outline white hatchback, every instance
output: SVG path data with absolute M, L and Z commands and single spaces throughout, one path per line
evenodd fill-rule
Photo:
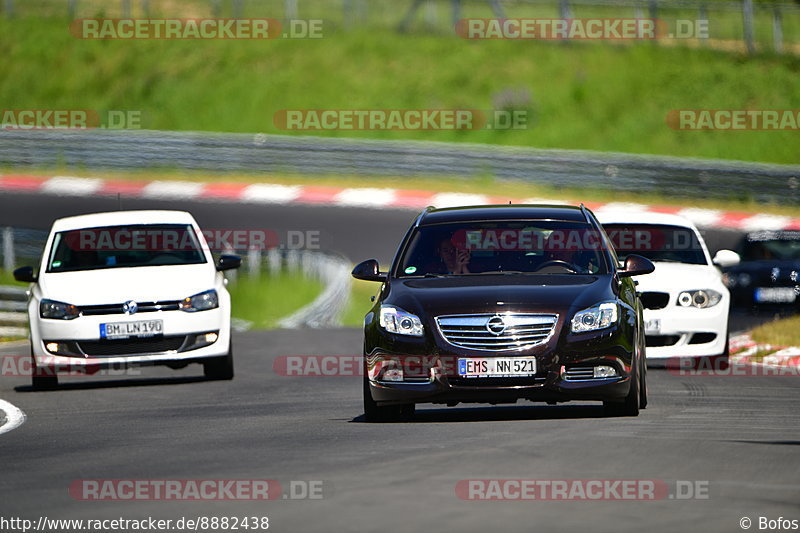
M 143 210 L 91 214 L 60 219 L 53 223 L 37 274 L 30 265 L 14 271 L 16 280 L 31 283 L 28 309 L 32 355 L 34 364 L 32 381 L 34 388 L 52 388 L 57 385 L 59 372 L 94 373 L 97 369 L 126 368 L 159 364 L 179 369 L 193 362 L 203 363 L 205 375 L 212 379 L 232 379 L 233 371 L 230 331 L 230 298 L 222 271 L 238 267 L 242 261 L 236 256 L 224 255 L 215 263 L 202 233 L 193 217 L 188 212 Z
M 644 309 L 646 345 L 646 357 L 649 361 L 680 357 L 728 356 L 728 316 L 730 305 L 730 294 L 717 267 L 726 267 L 739 263 L 739 256 L 731 250 L 721 250 L 711 259 L 705 242 L 693 223 L 683 217 L 668 214 L 600 211 L 597 216 L 613 244 L 621 261 L 630 252 L 649 258 L 655 264 L 655 271 L 647 276 L 635 277 Z

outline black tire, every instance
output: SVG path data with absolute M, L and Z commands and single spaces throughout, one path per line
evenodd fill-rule
M 640 384 L 640 395 L 639 406 L 640 410 L 646 409 L 648 404 L 647 387 L 647 366 L 643 360 L 640 366 L 641 377 Z
M 233 380 L 234 374 L 233 351 L 231 346 L 227 354 L 223 356 L 205 359 L 203 362 L 204 373 L 205 377 L 211 380 Z
M 382 422 L 395 422 L 409 420 L 413 417 L 415 410 L 415 404 L 396 405 L 388 406 L 379 406 L 372 397 L 367 377 L 363 381 L 363 393 L 364 413 L 366 421 L 371 423 Z
M 31 385 L 34 390 L 55 390 L 58 386 L 58 377 L 53 367 L 45 368 L 36 366 L 35 359 L 33 361 L 32 370 Z
M 633 367 L 634 371 L 628 393 L 622 402 L 604 401 L 604 406 L 605 414 L 609 416 L 619 417 L 626 416 L 638 416 L 640 411 L 640 397 L 641 384 L 640 379 L 641 373 L 640 369 L 641 363 L 639 363 Z

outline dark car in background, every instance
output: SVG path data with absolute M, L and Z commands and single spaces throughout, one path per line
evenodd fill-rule
M 741 262 L 737 265 L 723 270 L 723 280 L 731 292 L 733 304 L 740 306 L 783 306 L 800 307 L 800 230 L 782 230 L 778 231 L 760 231 L 747 233 L 741 241 L 737 250 L 741 257 Z
M 652 262 L 640 256 L 629 254 L 622 268 L 607 236 L 593 214 L 583 206 L 510 206 L 428 208 L 415 219 L 387 272 L 381 272 L 377 260 L 366 260 L 353 269 L 354 278 L 383 282 L 373 307 L 364 318 L 364 408 L 367 421 L 386 421 L 410 417 L 417 403 L 513 403 L 522 398 L 552 404 L 574 400 L 601 400 L 609 414 L 634 416 L 647 405 L 644 326 L 641 306 L 631 276 L 653 272 Z

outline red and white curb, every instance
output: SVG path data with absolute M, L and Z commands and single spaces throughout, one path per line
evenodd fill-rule
M 800 367 L 800 347 L 793 347 L 779 346 L 767 344 L 761 344 L 754 341 L 749 334 L 745 334 L 736 336 L 730 338 L 730 350 L 731 358 L 739 363 L 754 364 L 767 366 L 784 367 Z
M 289 185 L 258 183 L 196 182 L 180 181 L 127 181 L 65 176 L 0 175 L 0 191 L 36 192 L 61 196 L 88 196 L 97 195 L 168 200 L 207 200 L 279 205 L 298 204 L 385 209 L 383 208 L 420 210 L 430 205 L 438 207 L 515 203 L 526 204 L 576 204 L 580 202 L 567 199 L 517 198 L 493 195 L 384 188 L 347 188 L 309 185 Z M 697 226 L 734 229 L 742 231 L 800 229 L 800 218 L 796 217 L 755 213 L 618 202 L 604 203 L 584 201 L 585 205 L 597 213 L 607 210 L 678 214 L 692 220 Z

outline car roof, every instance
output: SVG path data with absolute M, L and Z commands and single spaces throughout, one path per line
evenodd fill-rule
M 667 225 L 683 227 L 697 230 L 695 224 L 685 217 L 673 214 L 636 211 L 632 210 L 628 211 L 607 211 L 601 210 L 595 213 L 598 220 L 601 224 L 626 224 L 659 225 Z
M 96 213 L 62 218 L 55 221 L 53 225 L 53 231 L 65 231 L 86 228 L 135 224 L 195 224 L 194 219 L 190 213 L 184 211 L 170 210 L 130 210 L 122 211 Z
M 492 220 L 553 220 L 586 222 L 586 217 L 580 207 L 567 205 L 518 205 L 490 205 L 451 207 L 438 209 L 430 208 L 423 213 L 419 222 L 419 226 L 451 222 L 458 222 Z

